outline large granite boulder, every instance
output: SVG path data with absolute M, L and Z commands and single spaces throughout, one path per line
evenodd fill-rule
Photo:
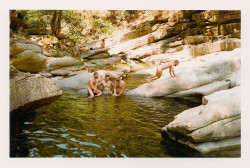
M 126 93 L 128 95 L 134 96 L 155 97 L 159 97 L 169 95 L 178 92 L 194 88 L 208 84 L 217 81 L 223 80 L 231 75 L 240 71 L 240 55 L 235 55 L 233 56 L 229 56 L 219 57 L 218 56 L 211 60 L 210 61 L 200 62 L 198 66 L 193 67 L 189 67 L 182 70 L 183 71 L 176 72 L 177 77 L 170 78 L 167 76 L 163 76 L 159 79 L 153 82 L 144 84 L 135 89 L 131 90 Z
M 46 68 L 47 61 L 47 57 L 39 53 L 35 53 L 34 51 L 30 50 L 26 50 L 16 56 L 18 57 L 14 59 L 12 63 L 12 65 L 13 65 L 20 70 L 25 72 L 29 72 L 34 73 L 42 71 Z
M 26 50 L 30 50 L 36 53 L 41 53 L 43 52 L 42 48 L 35 44 L 25 43 L 15 43 L 11 45 L 10 46 L 10 54 L 11 56 L 15 56 L 22 52 Z
M 104 53 L 108 51 L 110 49 L 108 48 L 103 48 L 101 49 L 91 50 L 84 52 L 80 55 L 82 59 L 85 59 L 100 53 Z
M 71 57 L 65 57 L 61 58 L 53 58 L 49 59 L 47 64 L 46 69 L 51 71 L 57 69 L 64 67 L 71 66 L 77 64 L 79 61 Z
M 16 73 L 15 75 L 11 76 L 10 83 L 10 111 L 17 110 L 24 111 L 32 109 L 34 107 L 40 106 L 42 104 L 47 102 L 51 102 L 52 99 L 62 95 L 62 91 L 55 84 L 51 79 L 45 78 L 38 75 L 36 76 L 29 73 L 25 73 L 21 72 L 22 73 Z
M 97 68 L 111 66 L 116 63 L 121 61 L 121 57 L 117 56 L 114 57 L 110 57 L 105 59 L 97 59 L 89 61 L 89 62 L 84 66 L 88 68 L 95 67 L 99 67 Z
M 206 142 L 223 141 L 240 137 L 241 133 L 241 102 L 240 87 L 234 87 L 234 88 L 217 92 L 207 96 L 203 97 L 203 101 L 202 105 L 185 111 L 177 115 L 174 120 L 162 129 L 162 130 L 168 138 L 175 140 L 181 143 L 189 144 L 189 146 L 198 150 L 201 152 L 209 152 L 212 150 L 239 145 L 239 143 L 228 144 L 218 145 L 213 145 L 207 146 L 201 150 L 199 147 L 202 143 Z
M 179 98 L 188 97 L 199 97 L 209 95 L 213 93 L 221 90 L 225 90 L 230 88 L 230 81 L 218 81 L 205 85 L 195 88 L 178 92 L 173 94 L 168 95 L 165 97 L 181 97 Z

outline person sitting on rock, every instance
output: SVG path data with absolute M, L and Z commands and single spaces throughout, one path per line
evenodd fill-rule
M 105 79 L 101 81 L 98 85 L 102 85 L 103 86 L 103 90 L 102 93 L 104 94 L 108 94 L 112 95 L 112 89 L 111 88 L 113 87 L 113 83 L 109 80 L 109 75 L 105 75 Z
M 105 47 L 105 40 L 103 38 L 101 41 L 101 46 L 99 47 L 91 47 L 90 50 L 94 50 L 101 49 Z
M 90 95 L 89 98 L 93 98 L 93 97 L 102 95 L 102 91 L 101 91 L 97 89 L 97 82 L 99 74 L 96 72 L 92 75 L 94 76 L 90 78 L 88 82 L 88 94 Z
M 152 82 L 152 81 L 157 79 L 161 77 L 162 73 L 162 71 L 168 68 L 169 68 L 169 72 L 171 77 L 174 77 L 172 76 L 176 77 L 174 70 L 174 66 L 175 66 L 179 65 L 179 61 L 177 60 L 173 61 L 171 61 L 167 63 L 161 65 L 156 68 L 156 73 L 155 75 L 148 78 L 148 82 Z
M 122 80 L 122 76 L 118 76 L 115 81 L 114 84 L 114 92 L 113 96 L 120 96 L 124 94 L 125 93 L 125 89 L 126 85 L 124 81 Z

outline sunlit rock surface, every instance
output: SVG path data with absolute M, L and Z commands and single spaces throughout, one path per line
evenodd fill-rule
M 217 81 L 223 80 L 228 77 L 240 71 L 240 55 L 236 54 L 231 55 L 227 55 L 220 57 L 219 56 L 207 61 L 201 62 L 197 65 L 197 64 L 192 67 L 192 64 L 189 64 L 189 67 L 185 68 L 183 66 L 183 70 L 177 71 L 176 72 L 177 77 L 170 78 L 167 76 L 163 76 L 159 79 L 150 83 L 145 83 L 147 84 L 142 85 L 135 89 L 128 92 L 127 91 L 127 95 L 137 96 L 152 97 L 159 97 L 164 96 L 178 92 L 202 86 Z
M 240 87 L 234 87 L 234 88 L 217 92 L 207 96 L 203 97 L 203 102 L 200 106 L 192 108 L 181 113 L 174 117 L 176 118 L 161 130 L 171 139 L 176 140 L 179 136 L 183 144 L 190 144 L 188 143 L 195 144 L 194 146 L 207 146 L 203 148 L 202 147 L 201 152 L 208 152 L 213 149 L 213 144 L 211 147 L 201 144 L 205 142 L 210 142 L 223 140 L 240 137 L 241 133 L 241 101 Z M 217 148 L 221 148 L 233 146 L 229 144 L 223 144 L 225 145 L 215 147 Z M 188 145 L 191 147 L 193 145 Z
M 24 73 L 20 72 L 22 73 L 17 73 L 12 76 L 11 75 L 10 84 L 10 111 L 21 109 L 23 111 L 27 110 L 33 107 L 34 106 L 38 106 L 44 102 L 58 96 L 62 95 L 62 91 L 55 84 L 52 80 L 41 76 L 40 77 L 32 75 L 29 73 Z

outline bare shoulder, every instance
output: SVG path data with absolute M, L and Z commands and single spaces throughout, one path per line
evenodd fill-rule
M 123 85 L 127 84 L 123 81 L 121 81 L 121 84 Z

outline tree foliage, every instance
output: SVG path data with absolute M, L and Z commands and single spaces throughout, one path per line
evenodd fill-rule
M 128 23 L 143 16 L 143 14 L 150 15 L 157 12 L 155 11 L 149 11 L 127 10 L 19 10 L 17 13 L 21 14 L 23 23 L 26 25 L 26 28 L 34 28 L 39 30 L 38 32 L 46 30 L 50 32 L 50 34 L 58 37 L 62 37 L 70 39 L 76 42 L 82 40 L 82 41 L 100 39 L 113 34 L 118 27 L 123 23 L 126 22 Z M 14 15 L 12 10 L 9 15 Z M 13 16 L 9 18 L 13 21 Z

